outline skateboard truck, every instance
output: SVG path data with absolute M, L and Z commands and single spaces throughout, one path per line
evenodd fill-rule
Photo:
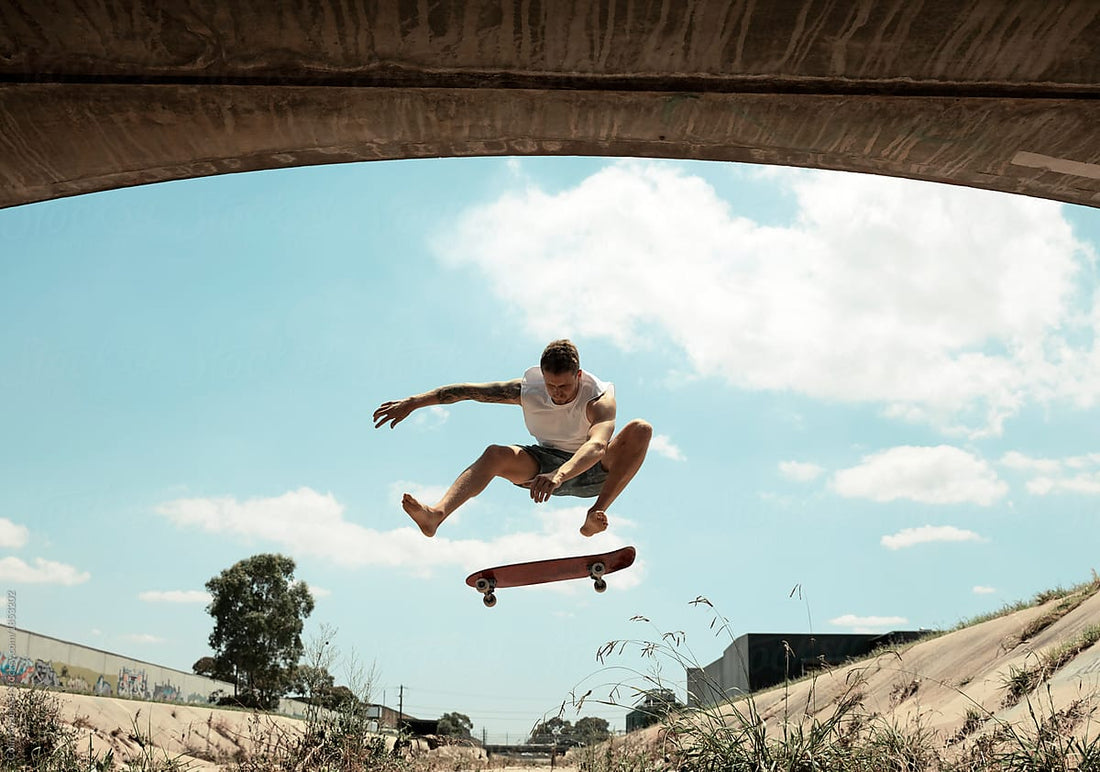
M 589 577 L 594 580 L 594 588 L 596 592 L 603 593 L 607 588 L 607 583 L 602 577 L 606 570 L 605 564 L 601 561 L 596 561 L 588 567 Z
M 496 582 L 494 578 L 486 577 L 481 577 L 476 580 L 475 589 L 483 595 L 483 602 L 485 606 L 491 608 L 496 605 L 496 597 L 494 593 L 496 586 Z

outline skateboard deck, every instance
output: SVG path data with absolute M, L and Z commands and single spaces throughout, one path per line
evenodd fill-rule
M 466 583 L 480 592 L 487 607 L 493 607 L 496 602 L 495 590 L 501 588 L 523 586 L 575 579 L 590 578 L 594 581 L 594 587 L 597 592 L 604 592 L 608 586 L 603 576 L 628 567 L 633 564 L 636 554 L 634 546 L 627 546 L 614 551 L 590 555 L 541 560 L 500 566 L 476 571 L 466 578 Z

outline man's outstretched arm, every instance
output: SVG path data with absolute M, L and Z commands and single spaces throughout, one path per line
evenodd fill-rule
M 442 386 L 434 390 L 395 401 L 384 402 L 373 414 L 376 429 L 389 422 L 392 429 L 415 410 L 424 407 L 467 400 L 489 403 L 512 404 L 520 404 L 520 378 L 509 381 L 482 383 L 464 383 Z

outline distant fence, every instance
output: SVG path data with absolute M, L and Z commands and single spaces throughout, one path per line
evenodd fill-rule
M 51 688 L 86 694 L 194 704 L 208 704 L 218 696 L 234 694 L 234 684 L 154 664 L 51 637 L 9 627 L 9 646 L 0 652 L 0 677 L 4 683 Z M 304 717 L 309 706 L 296 700 L 282 699 L 277 712 L 294 717 Z

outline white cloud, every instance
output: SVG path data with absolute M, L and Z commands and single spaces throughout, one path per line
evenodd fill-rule
M 440 427 L 449 419 L 450 413 L 448 409 L 443 406 L 437 405 L 433 405 L 424 410 L 420 410 L 413 414 L 411 418 L 412 423 L 415 427 L 423 429 L 434 429 Z
M 667 435 L 657 434 L 651 438 L 649 450 L 674 461 L 683 461 L 687 459 L 679 447 L 675 445 Z
M 195 604 L 199 603 L 206 604 L 212 600 L 210 594 L 204 591 L 188 590 L 171 590 L 169 591 L 146 591 L 139 593 L 138 599 L 145 602 L 162 603 Z
M 779 471 L 786 478 L 798 482 L 809 482 L 815 480 L 825 472 L 824 468 L 816 464 L 793 461 L 785 461 L 779 463 Z
M 970 503 L 988 507 L 1007 494 L 1008 487 L 985 461 L 959 448 L 943 445 L 932 447 L 899 446 L 865 457 L 860 465 L 836 472 L 830 485 L 838 494 L 850 498 L 864 498 L 879 502 L 907 499 L 927 504 L 951 504 Z
M 926 543 L 976 541 L 984 541 L 978 533 L 950 526 L 923 526 L 921 527 L 904 529 L 892 535 L 884 535 L 880 541 L 885 548 L 896 550 Z
M 0 548 L 15 549 L 22 548 L 27 544 L 29 537 L 29 532 L 26 527 L 15 523 L 5 518 L 0 518 Z
M 160 644 L 165 642 L 164 638 L 151 634 L 125 634 L 120 636 L 121 639 L 129 643 L 142 644 Z
M 828 621 L 833 626 L 849 628 L 852 632 L 863 633 L 885 632 L 890 630 L 897 629 L 908 624 L 907 618 L 899 616 L 859 616 L 852 614 L 846 614 Z
M 16 583 L 41 584 L 55 584 L 71 586 L 83 583 L 90 579 L 90 573 L 82 572 L 71 566 L 61 563 L 38 558 L 34 559 L 33 567 L 17 557 L 5 557 L 0 559 L 0 581 L 6 581 Z
M 1011 469 L 1035 475 L 1027 483 L 1027 490 L 1036 495 L 1045 495 L 1057 493 L 1072 493 L 1090 495 L 1100 494 L 1100 454 L 1094 453 L 1073 456 L 1062 459 L 1034 458 L 1015 451 L 1004 454 L 1000 463 Z
M 239 500 L 234 497 L 179 499 L 160 504 L 155 511 L 178 526 L 245 541 L 259 541 L 274 544 L 294 555 L 318 557 L 346 567 L 375 566 L 400 567 L 424 577 L 440 567 L 457 567 L 470 571 L 501 564 L 553 557 L 604 552 L 624 545 L 619 534 L 634 527 L 629 519 L 614 514 L 608 530 L 588 539 L 577 533 L 587 507 L 555 507 L 543 504 L 534 508 L 541 530 L 500 535 L 490 540 L 453 540 L 443 536 L 425 538 L 414 524 L 381 532 L 344 519 L 344 506 L 331 494 L 321 494 L 307 487 L 275 497 Z M 616 576 L 616 588 L 635 587 L 643 574 L 637 567 Z M 393 517 L 407 519 L 395 499 Z
M 1073 493 L 1091 495 L 1100 494 L 1100 473 L 1095 472 L 1090 474 L 1083 474 L 1057 479 L 1046 477 L 1039 477 L 1027 482 L 1027 490 L 1037 495 L 1046 495 L 1054 493 Z
M 1090 453 L 1066 458 L 1063 463 L 1070 468 L 1086 470 L 1100 468 L 1100 453 Z
M 995 593 L 996 589 L 990 586 L 977 585 L 973 587 L 973 593 L 980 595 L 987 595 Z
M 1007 467 L 1018 471 L 1033 472 L 1050 475 L 1061 473 L 1062 463 L 1053 459 L 1043 459 L 1030 457 L 1016 451 L 1011 451 L 1003 455 L 1000 463 Z
M 678 346 L 698 375 L 722 377 L 737 388 L 791 391 L 822 399 L 883 404 L 896 417 L 933 422 L 946 430 L 993 434 L 1028 401 L 1065 397 L 1088 407 L 1100 392 L 1100 355 L 1091 341 L 1100 324 L 1100 313 L 1090 313 L 1092 288 L 1078 289 L 1082 265 L 1095 256 L 1075 238 L 1057 202 L 870 175 L 796 171 L 776 173 L 770 181 L 794 193 L 800 212 L 789 227 L 764 226 L 736 215 L 706 182 L 666 163 L 633 161 L 614 164 L 555 196 L 530 185 L 467 212 L 456 229 L 439 240 L 437 252 L 442 263 L 480 268 L 492 289 L 539 339 L 566 334 L 607 339 L 629 351 L 657 339 Z M 576 283 L 521 279 L 564 275 L 585 276 L 590 292 L 578 292 Z

